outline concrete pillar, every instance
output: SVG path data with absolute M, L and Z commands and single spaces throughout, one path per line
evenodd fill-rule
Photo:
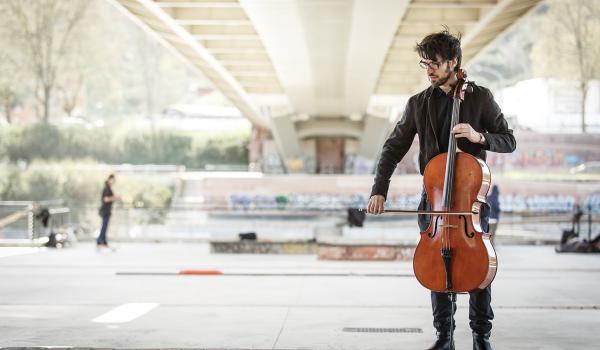
M 366 115 L 364 119 L 365 123 L 358 150 L 357 156 L 355 160 L 355 173 L 370 173 L 378 156 L 382 146 L 391 130 L 391 125 L 388 118 L 379 117 L 379 116 Z
M 304 167 L 302 153 L 302 149 L 298 137 L 296 128 L 292 119 L 293 115 L 284 115 L 286 116 L 271 117 L 272 133 L 277 146 L 285 168 L 285 171 L 289 173 L 296 173 L 304 171 Z
M 317 140 L 317 173 L 324 174 L 338 174 L 344 172 L 344 138 L 340 137 L 319 137 Z
M 251 133 L 250 141 L 248 147 L 249 171 L 263 171 L 264 151 L 263 153 L 264 146 L 264 142 L 273 138 L 272 133 L 268 130 L 263 128 L 257 127 L 253 127 Z

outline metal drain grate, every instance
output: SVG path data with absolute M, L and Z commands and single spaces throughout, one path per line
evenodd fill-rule
M 421 333 L 424 331 L 420 328 L 370 328 L 344 327 L 343 330 L 345 332 L 352 332 L 373 333 Z

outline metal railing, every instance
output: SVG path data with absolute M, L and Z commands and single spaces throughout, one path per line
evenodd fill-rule
M 264 239 L 276 240 L 316 238 L 320 233 L 341 234 L 341 228 L 347 224 L 347 210 L 332 209 L 320 210 L 259 209 L 247 210 L 242 209 L 205 207 L 138 208 L 114 206 L 108 230 L 108 239 L 131 240 L 168 240 L 191 239 L 195 240 L 226 239 L 234 239 L 241 232 L 255 232 Z M 571 227 L 571 218 L 570 214 L 546 213 L 516 213 L 502 212 L 499 226 L 505 234 L 520 235 L 534 233 L 552 239 L 559 239 L 562 231 Z M 365 223 L 366 231 L 384 229 L 394 235 L 418 237 L 416 217 L 385 215 L 373 216 L 369 215 Z M 97 236 L 102 219 L 97 215 L 97 208 L 89 207 L 88 214 L 79 216 L 85 223 L 86 229 L 80 231 L 79 238 L 93 239 Z M 600 219 L 594 215 L 591 227 L 593 234 L 600 232 Z M 587 235 L 587 212 L 581 221 L 581 232 Z
M 0 201 L 0 239 L 33 240 L 46 239 L 52 233 L 67 237 L 73 235 L 73 229 L 71 219 L 71 210 L 67 207 L 62 206 L 62 200 L 51 200 L 47 201 Z
M 270 239 L 311 239 L 323 232 L 331 233 L 345 224 L 347 213 L 345 209 L 332 209 L 330 203 L 325 203 L 324 209 L 311 208 L 303 210 L 290 206 L 284 209 L 273 209 L 271 204 L 262 209 L 256 208 L 248 210 L 246 206 L 214 207 L 145 207 L 141 208 L 116 205 L 113 209 L 108 231 L 108 239 L 133 240 L 153 240 L 183 239 L 206 240 L 216 238 L 234 238 L 241 232 L 257 232 L 260 237 Z M 0 239 L 42 240 L 52 233 L 63 235 L 76 235 L 77 239 L 92 240 L 97 236 L 101 221 L 97 206 L 66 208 L 60 201 L 30 202 L 14 202 L 0 202 Z M 529 232 L 536 232 L 547 237 L 560 238 L 560 232 L 571 227 L 571 216 L 565 213 L 541 213 L 527 212 L 515 213 L 503 212 L 501 216 L 500 227 L 504 232 L 517 235 Z M 368 216 L 366 223 L 366 231 L 387 229 L 392 237 L 402 232 L 407 236 L 416 236 L 416 217 Z M 598 217 L 594 216 L 590 225 L 593 236 L 599 232 L 600 228 Z M 588 236 L 587 213 L 584 206 L 585 215 L 581 221 L 581 233 Z M 48 210 L 48 222 L 44 225 L 40 213 L 44 207 Z

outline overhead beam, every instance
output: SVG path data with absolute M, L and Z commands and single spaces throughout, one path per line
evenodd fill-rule
M 235 54 L 239 55 L 244 56 L 248 54 L 264 54 L 265 52 L 264 48 L 211 48 L 207 50 L 213 54 L 213 55 L 220 54 Z M 271 65 L 269 61 L 267 66 L 271 67 Z
M 251 41 L 260 43 L 260 37 L 255 34 L 191 34 L 195 39 L 203 41 Z M 259 45 L 262 47 L 262 44 Z
M 217 48 L 262 48 L 263 46 L 261 40 L 204 40 L 203 45 L 206 49 Z M 191 37 L 194 38 L 194 36 Z
M 380 0 L 376 2 L 369 0 L 355 0 L 352 12 L 352 21 L 350 29 L 350 41 L 346 57 L 345 84 L 344 90 L 345 100 L 345 115 L 357 114 L 362 115 L 367 109 L 370 94 L 374 90 L 378 76 L 385 59 L 389 43 L 393 38 L 404 13 L 408 0 Z
M 246 20 L 248 19 L 242 7 L 240 6 L 230 8 L 162 8 L 165 12 L 175 19 L 180 20 L 192 20 L 196 19 L 207 20 L 211 19 L 216 20 Z
M 239 8 L 240 4 L 235 1 L 227 2 L 204 2 L 182 1 L 175 1 L 171 2 L 162 0 L 164 1 L 155 1 L 156 5 L 162 8 Z
M 448 22 L 447 24 L 451 23 L 455 23 L 463 21 L 478 21 L 480 17 L 481 11 L 484 9 L 472 8 L 459 9 L 453 8 L 436 8 L 434 9 L 409 7 L 404 16 L 402 23 L 413 21 L 425 20 L 432 24 L 440 24 Z
M 164 43 L 183 56 L 197 69 L 227 98 L 239 109 L 241 113 L 255 125 L 264 128 L 270 128 L 269 120 L 260 114 L 257 108 L 251 100 L 242 86 L 215 58 L 212 54 L 195 39 L 159 6 L 151 0 L 108 0 L 141 27 L 159 38 Z M 163 23 L 161 33 L 153 32 L 145 21 Z
M 425 87 L 426 83 L 416 66 L 417 58 L 414 52 L 414 45 L 427 34 L 439 31 L 442 23 L 449 25 L 452 32 L 460 32 L 463 36 L 462 40 L 463 64 L 468 67 L 469 62 L 497 37 L 542 0 L 448 0 L 444 1 L 426 0 L 412 0 L 391 44 L 384 64 L 380 72 L 379 77 L 375 90 L 375 94 L 388 94 L 392 93 L 401 94 L 407 93 L 411 94 Z M 427 23 L 439 23 L 431 26 Z M 414 70 L 414 74 L 410 74 L 409 70 Z M 407 70 L 403 67 L 412 67 Z
M 344 137 L 360 139 L 363 131 L 363 121 L 352 121 L 345 119 L 331 119 L 323 118 L 321 119 L 313 119 L 306 121 L 300 121 L 296 123 L 298 138 L 303 139 L 317 137 Z
M 239 0 L 248 16 L 254 22 L 256 31 L 262 39 L 269 58 L 272 60 L 274 68 L 280 78 L 282 86 L 294 110 L 300 110 L 304 113 L 311 113 L 316 103 L 314 88 L 313 74 L 310 65 L 306 64 L 310 53 L 306 44 L 306 29 L 301 20 L 299 5 L 296 1 L 273 0 L 269 1 L 265 0 Z M 247 58 L 237 58 L 229 57 L 229 61 L 247 60 Z
M 197 26 L 207 25 L 211 25 L 234 26 L 242 26 L 253 25 L 250 21 L 246 19 L 176 19 L 175 22 L 180 25 L 186 26 L 190 25 L 191 26 L 199 25 Z
M 265 64 L 271 65 L 269 57 L 265 52 L 255 52 L 246 54 L 243 58 L 238 55 L 240 54 L 234 53 L 215 53 L 215 57 L 224 64 L 227 64 L 231 62 L 240 62 L 240 60 L 249 64 L 252 64 L 252 62 L 259 62 Z
M 487 13 L 475 27 L 465 35 L 461 42 L 464 50 L 463 60 L 466 66 L 486 47 L 501 33 L 505 31 L 517 21 L 539 4 L 540 0 L 502 0 L 498 2 L 497 6 Z M 496 21 L 500 22 L 495 25 Z
M 415 1 L 410 4 L 410 8 L 427 9 L 438 9 L 442 8 L 447 9 L 459 9 L 482 8 L 491 8 L 495 6 L 497 1 L 492 0 L 490 1 L 480 1 L 458 2 L 446 2 L 442 1 L 430 2 L 417 2 Z

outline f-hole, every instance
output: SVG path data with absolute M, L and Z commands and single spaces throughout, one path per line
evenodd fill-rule
M 465 235 L 469 238 L 473 238 L 475 234 L 474 232 L 469 233 L 467 230 L 467 220 L 465 216 L 464 215 L 460 215 L 459 218 L 462 219 L 463 219 L 463 223 L 464 231 Z
M 428 235 L 431 239 L 432 238 L 436 235 L 438 226 L 438 221 L 440 217 L 441 216 L 436 216 L 435 222 L 434 224 L 434 228 L 433 232 L 428 233 Z

